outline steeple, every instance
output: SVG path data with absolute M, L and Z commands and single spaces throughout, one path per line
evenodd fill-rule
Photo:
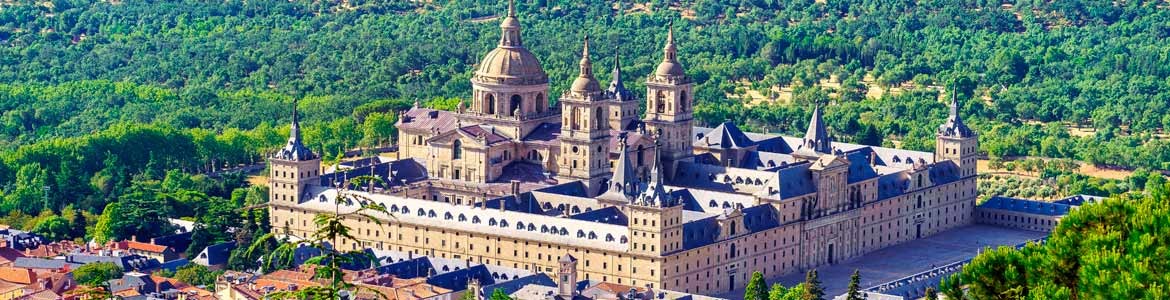
M 819 153 L 832 153 L 831 140 L 825 127 L 822 115 L 820 111 L 820 107 L 819 105 L 815 108 L 809 123 L 801 149 L 812 151 Z
M 592 63 L 590 59 L 589 48 L 589 37 L 585 36 L 583 44 L 582 57 L 579 63 L 579 76 L 573 81 L 570 91 L 583 94 L 590 93 L 600 92 L 601 90 L 599 83 L 594 76 L 592 69 Z
M 949 105 L 949 115 L 947 121 L 939 127 L 938 135 L 946 137 L 961 138 L 966 138 L 975 136 L 975 132 L 964 124 L 959 113 L 959 103 L 957 99 L 957 91 L 953 91 L 951 101 Z
M 677 58 L 677 47 L 675 43 L 673 31 L 673 22 L 669 26 L 666 43 L 663 49 L 663 59 L 656 69 L 655 75 L 663 77 L 676 77 L 685 76 L 685 73 Z
M 502 32 L 501 39 L 499 43 L 499 47 L 523 47 L 520 36 L 521 25 L 516 17 L 514 0 L 509 0 L 509 7 L 508 16 L 501 22 L 500 27 Z
M 625 87 L 621 77 L 621 68 L 620 55 L 615 53 L 614 64 L 612 72 L 612 79 L 606 91 L 611 98 L 617 101 L 627 101 L 634 100 L 635 98 L 632 92 Z
M 299 124 L 299 117 L 297 109 L 297 101 L 293 100 L 292 117 L 292 121 L 290 125 L 290 131 L 289 138 L 284 147 L 276 153 L 275 158 L 296 161 L 300 161 L 316 159 L 318 157 L 314 153 L 303 144 Z
M 634 195 L 639 189 L 639 182 L 636 169 L 628 154 L 628 145 L 627 141 L 628 135 L 625 131 L 619 133 L 619 153 L 618 164 L 615 168 L 613 177 L 611 179 L 611 184 L 610 191 L 619 192 L 628 195 Z
M 654 162 L 647 188 L 643 191 L 640 200 L 643 205 L 657 207 L 668 207 L 673 205 L 673 200 L 670 194 L 665 190 L 663 180 L 663 168 L 660 166 L 664 163 L 661 158 L 661 145 L 655 145 Z

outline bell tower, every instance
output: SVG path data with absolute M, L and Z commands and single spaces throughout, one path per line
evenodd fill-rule
M 577 277 L 577 259 L 571 255 L 566 254 L 558 260 L 559 267 L 557 276 L 558 296 L 560 296 L 564 299 L 573 299 L 573 297 L 576 293 Z
M 693 157 L 692 137 L 693 129 L 692 121 L 693 107 L 693 82 L 686 74 L 677 57 L 672 25 L 668 32 L 663 59 L 657 67 L 655 73 L 648 77 L 646 82 L 647 94 L 647 101 L 646 114 L 644 121 L 648 130 L 652 133 L 660 136 L 663 158 L 669 162 L 664 166 L 669 174 L 672 174 L 674 162 Z
M 978 146 L 978 141 L 977 134 L 963 123 L 958 111 L 959 107 L 957 96 L 953 93 L 949 107 L 950 111 L 947 121 L 939 127 L 936 139 L 935 161 L 953 160 L 959 168 L 960 172 L 960 177 L 964 178 L 976 176 L 976 170 Z
M 299 119 L 294 100 L 289 139 L 285 146 L 269 158 L 270 169 L 269 180 L 270 203 L 274 205 L 292 206 L 304 202 L 303 196 L 308 187 L 314 185 L 319 185 L 320 157 L 307 148 L 302 141 L 299 126 Z
M 608 162 L 608 144 L 610 138 L 608 116 L 608 102 L 605 98 L 605 94 L 593 74 L 589 53 L 589 40 L 586 36 L 582 52 L 582 58 L 579 63 L 579 74 L 568 91 L 563 94 L 560 101 L 562 109 L 561 141 L 559 170 L 557 174 L 559 179 L 568 181 L 579 180 L 586 185 L 589 197 L 595 196 L 602 190 L 606 180 L 611 174 Z

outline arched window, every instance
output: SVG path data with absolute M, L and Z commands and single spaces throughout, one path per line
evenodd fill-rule
M 580 129 L 580 109 L 578 108 L 570 108 L 571 112 L 570 117 L 570 127 L 572 130 L 576 130 Z
M 736 233 L 737 225 L 735 221 L 732 221 L 730 222 L 729 235 L 734 236 Z M 731 245 L 734 247 L 734 244 Z
M 497 221 L 493 218 L 489 218 L 488 226 L 495 226 L 497 225 Z
M 520 95 L 513 95 L 510 100 L 510 103 L 508 112 L 507 112 L 509 116 L 516 116 L 520 110 L 521 108 L 522 99 Z
M 578 230 L 577 233 L 577 237 L 580 238 L 584 238 L 585 236 L 585 234 L 583 230 Z
M 488 94 L 485 101 L 486 103 L 486 114 L 495 114 L 496 112 L 496 102 L 493 94 Z
M 547 102 L 544 98 L 543 94 L 542 93 L 538 93 L 535 99 L 535 101 L 536 101 L 534 105 L 536 109 L 536 112 L 539 113 L 543 112 L 544 108 L 547 104 Z
M 730 244 L 729 258 L 735 258 L 736 256 L 736 245 L 733 243 Z
M 595 119 L 595 128 L 604 129 L 606 128 L 606 122 L 604 122 L 605 114 L 601 106 L 596 108 Z
M 655 111 L 658 113 L 664 113 L 665 109 L 665 103 L 666 97 L 664 92 L 662 91 L 658 91 L 656 97 L 654 105 L 655 105 Z
M 620 242 L 621 244 L 625 244 L 629 241 L 628 240 L 627 236 L 623 235 L 620 238 Z
M 605 241 L 608 242 L 613 242 L 615 239 L 612 234 L 606 234 Z
M 683 111 L 684 112 L 688 110 L 687 102 L 688 104 L 687 94 L 684 90 L 680 93 L 679 100 L 679 111 Z
M 508 222 L 505 220 L 501 220 L 499 224 L 500 226 L 500 227 L 504 228 L 508 227 Z
M 713 199 L 709 201 L 709 207 L 718 207 L 718 203 Z
M 525 228 L 524 223 L 520 221 L 518 221 L 516 226 L 518 230 L 524 230 Z
M 456 140 L 453 142 L 452 151 L 452 159 L 461 159 L 462 157 L 462 143 L 460 140 Z

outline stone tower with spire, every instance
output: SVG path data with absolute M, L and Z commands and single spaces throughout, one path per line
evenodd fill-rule
M 655 158 L 649 180 L 646 184 L 640 186 L 638 193 L 631 199 L 632 203 L 625 207 L 628 220 L 628 226 L 631 238 L 630 251 L 634 253 L 646 255 L 664 255 L 682 249 L 682 213 L 683 205 L 664 185 L 664 156 L 661 151 L 664 147 L 658 144 L 655 148 Z
M 952 97 L 949 107 L 949 116 L 945 123 L 939 126 L 936 138 L 935 161 L 952 160 L 959 168 L 961 178 L 976 176 L 976 170 L 978 146 L 977 134 L 964 124 L 959 113 L 959 103 L 956 96 L 957 92 L 952 92 Z
M 303 197 L 308 187 L 314 185 L 319 185 L 320 157 L 303 144 L 299 124 L 299 118 L 296 107 L 296 102 L 294 102 L 292 112 L 292 121 L 290 127 L 290 135 L 286 145 L 269 158 L 270 168 L 269 180 L 270 194 L 270 203 L 274 205 L 295 205 L 306 201 Z M 274 227 L 279 225 L 274 223 Z
M 665 170 L 669 174 L 673 174 L 673 167 L 675 162 L 693 157 L 692 137 L 693 129 L 692 121 L 693 107 L 693 82 L 686 74 L 677 56 L 677 49 L 673 33 L 672 25 L 668 32 L 664 50 L 663 59 L 657 67 L 654 73 L 648 77 L 646 82 L 647 94 L 647 103 L 644 121 L 649 132 L 659 136 L 663 157 L 666 161 Z
M 564 181 L 580 180 L 586 185 L 589 196 L 595 196 L 603 189 L 605 180 L 610 177 L 610 168 L 608 164 L 608 143 L 610 138 L 608 116 L 608 102 L 605 98 L 605 94 L 593 74 L 591 61 L 589 55 L 589 38 L 585 37 L 579 68 L 579 75 L 573 82 L 569 90 L 564 93 L 560 100 L 562 111 L 561 115 L 563 119 L 561 128 L 558 178 Z
M 625 87 L 622 77 L 621 64 L 619 55 L 615 55 L 612 73 L 612 79 L 606 91 L 606 95 L 611 101 L 609 108 L 610 110 L 609 118 L 610 128 L 618 130 L 635 130 L 637 125 L 638 111 L 638 104 L 636 95 Z

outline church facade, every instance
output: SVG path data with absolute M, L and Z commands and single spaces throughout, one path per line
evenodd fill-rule
M 666 33 L 661 63 L 646 79 L 645 116 L 637 118 L 638 96 L 624 87 L 620 66 L 613 66 L 614 78 L 604 90 L 594 75 L 587 37 L 583 42 L 578 75 L 554 106 L 549 104 L 548 79 L 536 57 L 523 47 L 519 18 L 511 11 L 502 21 L 500 44 L 483 58 L 472 79 L 472 96 L 454 111 L 439 111 L 415 106 L 399 117 L 399 159 L 388 162 L 370 161 L 347 170 L 322 174 L 319 157 L 303 146 L 295 116 L 288 144 L 270 159 L 270 220 L 274 229 L 304 237 L 316 229 L 310 220 L 315 214 L 334 212 L 334 198 L 343 188 L 387 207 L 386 225 L 351 219 L 356 239 L 335 245 L 342 249 L 378 248 L 539 271 L 554 275 L 561 269 L 557 260 L 568 255 L 576 259 L 575 278 L 703 294 L 717 294 L 744 287 L 755 270 L 773 277 L 845 261 L 876 250 L 972 223 L 975 205 L 977 136 L 959 117 L 957 99 L 952 99 L 950 117 L 938 128 L 936 153 L 903 150 L 833 142 L 817 108 L 803 138 L 743 132 L 730 122 L 711 128 L 693 126 L 693 85 L 679 58 L 672 30 Z M 353 187 L 346 180 L 367 174 L 382 178 L 382 184 Z

